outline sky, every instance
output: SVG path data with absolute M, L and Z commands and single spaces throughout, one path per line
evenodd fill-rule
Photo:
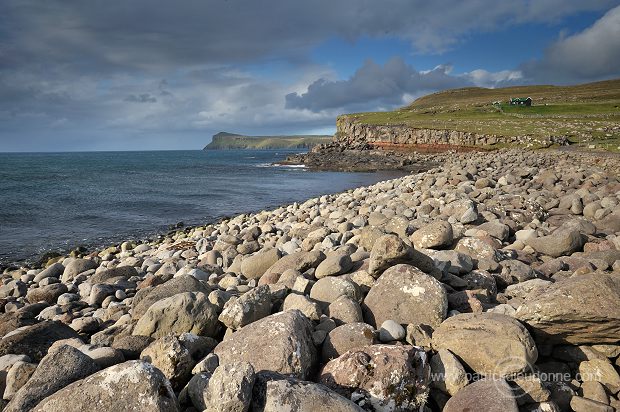
M 574 84 L 620 77 L 620 0 L 435 0 L 184 0 L 180 1 L 158 0 L 107 1 L 101 0 L 1 0 L 0 5 L 0 152 L 25 151 L 151 150 L 200 149 L 219 131 L 258 135 L 291 134 L 333 134 L 338 114 L 365 111 L 391 110 L 408 104 L 416 98 L 443 89 L 474 86 L 493 87 L 526 84 Z

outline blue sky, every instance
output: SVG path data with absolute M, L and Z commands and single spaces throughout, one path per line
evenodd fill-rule
M 300 2 L 285 0 L 190 0 L 175 4 L 162 0 L 136 0 L 128 3 L 86 2 L 75 0 L 6 0 L 0 3 L 0 151 L 132 150 L 201 149 L 219 131 L 255 134 L 333 133 L 337 114 L 359 111 L 388 110 L 405 105 L 421 95 L 448 88 L 471 86 L 496 87 L 519 84 L 573 84 L 620 77 L 620 0 L 526 0 L 507 2 L 484 0 L 459 1 L 373 0 L 315 0 Z

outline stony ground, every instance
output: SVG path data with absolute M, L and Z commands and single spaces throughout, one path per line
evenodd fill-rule
M 508 151 L 493 153 L 445 154 L 423 158 L 442 165 L 429 171 L 256 214 L 239 216 L 215 225 L 184 230 L 154 245 L 125 243 L 88 256 L 59 258 L 42 268 L 5 271 L 0 289 L 0 387 L 6 411 L 411 411 L 612 411 L 620 407 L 620 188 L 618 160 L 569 153 Z

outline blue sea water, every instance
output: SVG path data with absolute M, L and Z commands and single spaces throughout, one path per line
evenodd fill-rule
M 0 264 L 35 258 L 47 251 L 65 251 L 79 245 L 93 247 L 129 239 L 141 239 L 163 232 L 180 220 L 187 225 L 205 224 L 226 216 L 259 210 L 373 183 L 398 176 L 398 172 L 361 173 L 315 172 L 300 168 L 270 165 L 294 151 L 242 151 L 165 151 L 131 152 L 29 153 L 0 153 Z

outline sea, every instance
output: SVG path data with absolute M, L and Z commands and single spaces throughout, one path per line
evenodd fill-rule
M 362 173 L 311 171 L 302 167 L 278 166 L 273 164 L 300 150 L 221 150 L 207 151 L 189 151 L 30 153 L 0 153 L 0 265 L 19 262 L 34 262 L 46 252 L 66 252 L 79 246 L 91 249 L 128 240 L 147 240 L 165 233 L 180 222 L 187 226 L 213 223 L 224 217 L 267 209 L 325 194 L 335 193 L 401 176 L 400 172 Z

